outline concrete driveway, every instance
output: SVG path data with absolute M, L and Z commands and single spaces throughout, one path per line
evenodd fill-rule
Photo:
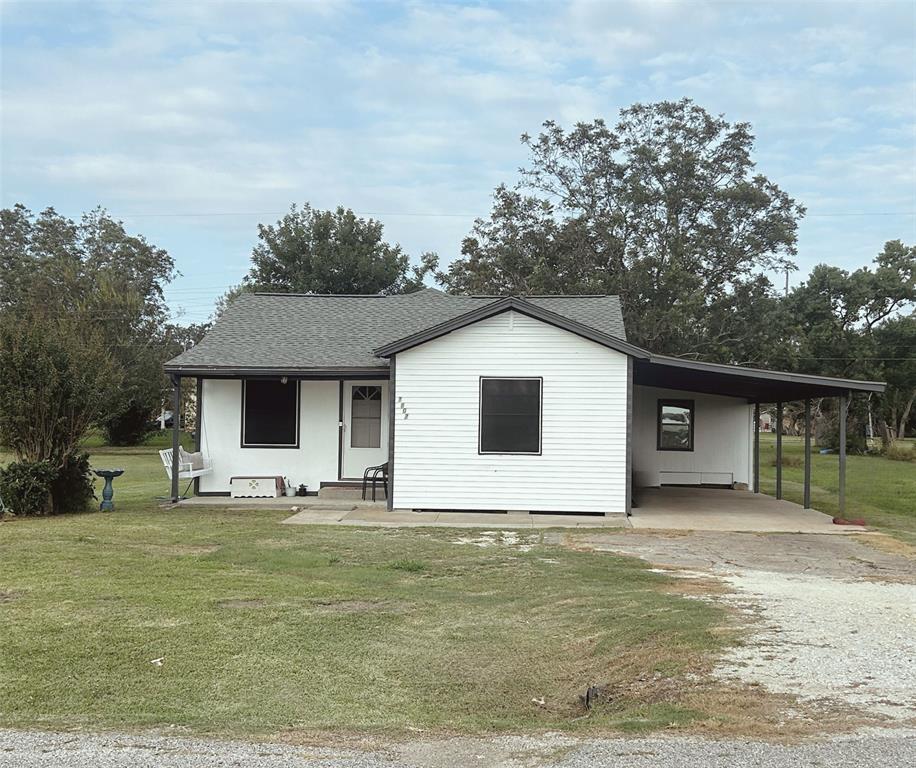
M 753 492 L 726 489 L 691 487 L 639 488 L 636 493 L 637 504 L 629 520 L 631 527 L 638 529 L 757 532 L 847 534 L 863 531 L 862 527 L 834 525 L 830 516 L 794 503 Z

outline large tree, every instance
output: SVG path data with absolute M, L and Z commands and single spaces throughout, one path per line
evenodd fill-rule
M 764 271 L 794 269 L 797 223 L 805 210 L 770 180 L 756 171 L 752 157 L 754 138 L 748 124 L 727 122 L 686 100 L 627 107 L 614 127 L 599 119 L 567 130 L 549 120 L 538 137 L 521 137 L 531 156 L 516 187 L 499 186 L 489 219 L 478 220 L 462 245 L 462 257 L 438 278 L 451 290 L 464 293 L 608 293 L 621 295 L 630 340 L 654 350 L 678 354 L 693 354 L 736 362 L 760 361 L 769 336 L 768 325 L 753 323 L 757 302 L 772 296 Z
M 807 280 L 794 289 L 782 303 L 791 328 L 781 346 L 793 359 L 793 368 L 802 372 L 851 378 L 883 380 L 888 383 L 887 391 L 870 402 L 876 429 L 886 443 L 902 435 L 916 399 L 916 317 L 912 314 L 916 295 L 916 248 L 896 240 L 887 242 L 871 266 L 849 271 L 826 264 L 816 265 Z
M 292 206 L 290 212 L 273 225 L 258 225 L 258 241 L 252 252 L 252 266 L 241 288 L 282 292 L 344 294 L 402 293 L 421 289 L 424 275 L 435 266 L 435 255 L 424 253 L 421 266 L 411 268 L 409 257 L 398 244 L 392 245 L 383 239 L 383 225 L 376 220 L 358 217 L 352 210 L 339 207 L 335 211 L 313 209 L 308 203 L 300 207 Z
M 92 210 L 76 222 L 49 208 L 36 215 L 22 205 L 0 211 L 0 312 L 31 318 L 36 323 L 68 317 L 91 329 L 118 372 L 119 386 L 109 391 L 95 418 L 113 443 L 136 442 L 144 435 L 152 414 L 158 409 L 166 383 L 161 368 L 167 344 L 166 325 L 168 311 L 163 294 L 164 285 L 175 276 L 174 262 L 167 252 L 138 235 L 131 235 L 102 209 Z

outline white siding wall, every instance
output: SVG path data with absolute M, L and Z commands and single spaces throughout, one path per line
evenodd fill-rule
M 552 326 L 509 311 L 396 355 L 395 458 L 393 480 L 393 504 L 401 508 L 505 510 L 624 513 L 626 490 L 626 420 L 627 356 Z M 542 455 L 478 455 L 479 376 L 543 377 Z
M 687 391 L 640 386 L 636 386 L 634 393 L 634 429 L 633 462 L 636 486 L 659 486 L 661 472 L 673 472 L 710 475 L 718 473 L 731 475 L 734 483 L 749 483 L 750 474 L 753 409 L 744 399 L 701 394 Z M 694 450 L 690 452 L 657 451 L 657 401 L 666 398 L 695 400 Z M 700 477 L 670 477 L 678 482 L 700 482 Z
M 229 477 L 241 475 L 281 475 L 289 478 L 294 485 L 307 484 L 310 491 L 318 491 L 320 481 L 337 480 L 338 442 L 338 399 L 339 383 L 335 381 L 301 381 L 300 445 L 298 449 L 274 448 L 240 448 L 241 414 L 241 380 L 204 379 L 203 384 L 203 413 L 201 439 L 202 450 L 212 458 L 214 473 L 200 477 L 200 491 L 205 492 L 229 492 Z

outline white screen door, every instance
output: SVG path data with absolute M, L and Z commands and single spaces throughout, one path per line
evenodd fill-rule
M 361 479 L 365 468 L 383 463 L 388 460 L 388 402 L 387 397 L 388 383 L 381 381 L 345 381 L 343 389 L 343 405 L 344 425 L 341 436 L 342 444 L 342 479 Z

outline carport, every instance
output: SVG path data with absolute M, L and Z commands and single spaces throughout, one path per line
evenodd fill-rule
M 811 477 L 812 399 L 829 397 L 836 398 L 839 417 L 839 465 L 838 492 L 840 514 L 845 510 L 846 450 L 847 415 L 850 398 L 856 393 L 879 393 L 884 391 L 885 383 L 781 372 L 704 362 L 653 354 L 646 359 L 633 359 L 633 385 L 740 399 L 753 407 L 752 464 L 750 492 L 760 494 L 760 411 L 763 406 L 775 405 L 776 413 L 775 435 L 776 441 L 776 500 L 781 501 L 783 497 L 782 477 L 783 461 L 783 419 L 784 403 L 804 401 L 804 510 L 811 507 Z M 679 503 L 686 509 L 689 505 L 690 493 L 668 494 L 668 502 Z M 738 496 L 732 496 L 731 504 L 738 501 Z

